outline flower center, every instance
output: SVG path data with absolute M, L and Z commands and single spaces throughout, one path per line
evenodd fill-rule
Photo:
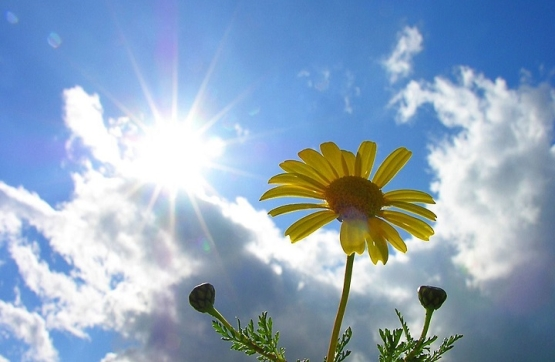
M 358 218 L 356 219 L 374 217 L 381 209 L 384 205 L 383 194 L 378 186 L 369 180 L 356 176 L 345 176 L 331 182 L 323 194 L 331 209 L 337 213 L 340 220 Z

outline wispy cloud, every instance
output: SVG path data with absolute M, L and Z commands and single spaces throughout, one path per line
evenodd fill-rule
M 306 78 L 306 85 L 310 88 L 312 88 L 320 92 L 326 92 L 330 86 L 331 71 L 328 67 L 323 68 L 315 69 L 311 72 L 305 69 L 302 70 L 297 73 L 297 77 L 302 79 Z
M 321 97 L 321 94 L 328 94 L 326 99 L 342 99 L 343 109 L 344 112 L 351 115 L 355 109 L 354 104 L 356 100 L 361 94 L 361 89 L 357 84 L 354 72 L 340 65 L 333 67 L 316 67 L 310 70 L 304 69 L 297 73 L 297 78 L 305 80 L 307 87 L 315 90 L 318 97 Z
M 412 70 L 412 57 L 422 51 L 423 47 L 422 46 L 423 38 L 417 27 L 410 27 L 406 26 L 398 35 L 398 41 L 391 55 L 387 59 L 383 61 L 383 65 L 390 77 L 390 82 L 394 83 L 400 79 L 408 76 Z

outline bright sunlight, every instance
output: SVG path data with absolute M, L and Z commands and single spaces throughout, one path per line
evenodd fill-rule
M 166 121 L 158 123 L 153 127 L 144 130 L 144 137 L 137 146 L 137 152 L 134 164 L 134 175 L 142 181 L 154 183 L 160 187 L 173 191 L 183 189 L 189 192 L 196 192 L 204 190 L 208 185 L 202 172 L 214 166 L 213 161 L 223 153 L 224 141 L 216 137 L 205 139 L 202 133 L 193 129 L 187 122 Z

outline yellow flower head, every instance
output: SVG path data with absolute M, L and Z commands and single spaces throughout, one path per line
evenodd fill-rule
M 355 252 L 362 255 L 367 245 L 371 260 L 375 265 L 380 259 L 384 265 L 388 259 L 388 242 L 398 250 L 404 253 L 408 248 L 392 224 L 423 240 L 427 241 L 434 232 L 432 227 L 420 219 L 405 213 L 408 212 L 435 221 L 436 216 L 433 212 L 415 203 L 435 204 L 431 195 L 421 191 L 406 189 L 382 192 L 382 188 L 392 179 L 407 162 L 413 153 L 402 147 L 395 150 L 381 164 L 371 180 L 369 180 L 377 149 L 376 142 L 366 141 L 360 145 L 356 155 L 351 152 L 339 149 L 335 143 L 327 142 L 320 145 L 321 153 L 312 149 L 304 149 L 298 154 L 302 161 L 288 160 L 279 165 L 285 172 L 270 178 L 269 183 L 279 185 L 262 194 L 261 200 L 280 197 L 300 197 L 321 200 L 321 203 L 307 203 L 287 204 L 271 210 L 268 214 L 275 216 L 294 211 L 310 209 L 323 209 L 303 217 L 291 225 L 285 232 L 294 244 L 335 219 L 342 222 L 340 230 L 340 242 L 345 254 L 350 255 Z M 404 212 L 391 210 L 396 207 Z

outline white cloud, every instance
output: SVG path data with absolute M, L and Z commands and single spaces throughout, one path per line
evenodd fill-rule
M 302 79 L 306 79 L 306 85 L 310 88 L 312 88 L 320 92 L 326 92 L 330 86 L 330 80 L 332 73 L 331 69 L 327 67 L 320 68 L 314 69 L 311 72 L 305 69 L 302 70 L 297 73 L 297 77 Z
M 390 76 L 390 82 L 394 83 L 401 78 L 408 76 L 412 70 L 412 57 L 423 50 L 422 44 L 423 38 L 417 27 L 412 27 L 406 26 L 398 35 L 398 41 L 391 55 L 387 59 L 383 61 L 383 65 Z
M 490 80 L 468 68 L 460 68 L 460 77 L 456 83 L 438 76 L 433 82 L 411 82 L 391 102 L 399 107 L 399 122 L 407 122 L 423 104 L 431 104 L 442 124 L 453 129 L 453 135 L 432 146 L 428 161 L 436 177 L 433 188 L 438 195 L 436 230 L 439 238 L 453 244 L 458 249 L 453 261 L 465 269 L 472 283 L 485 287 L 490 282 L 500 280 L 507 284 L 518 273 L 524 280 L 535 277 L 539 269 L 549 269 L 554 250 L 551 242 L 553 231 L 550 221 L 553 216 L 552 205 L 554 200 L 555 158 L 552 151 L 553 127 L 555 116 L 555 91 L 546 84 L 541 84 L 536 87 L 524 84 L 511 90 L 503 79 Z
M 349 96 L 344 96 L 344 111 L 349 114 L 352 114 L 353 112 L 353 110 Z
M 106 127 L 102 116 L 103 110 L 98 95 L 89 95 L 80 87 L 75 87 L 64 91 L 65 111 L 64 119 L 67 127 L 72 131 L 72 136 L 68 144 L 70 149 L 76 140 L 80 140 L 92 153 L 97 160 L 113 164 L 117 164 L 120 158 L 120 153 L 116 138 L 110 134 Z
M 12 333 L 14 337 L 23 341 L 31 347 L 23 356 L 23 360 L 47 362 L 58 360 L 58 355 L 47 330 L 44 319 L 37 313 L 27 311 L 25 308 L 18 307 L 0 300 L 0 326 L 8 329 Z
M 324 69 L 322 70 L 316 74 L 316 78 L 313 82 L 313 87 L 318 91 L 323 92 L 327 90 L 329 90 L 328 89 L 330 85 L 330 81 L 331 71 L 328 69 Z
M 333 231 L 319 231 L 304 240 L 294 245 L 290 243 L 288 239 L 284 237 L 282 231 L 277 228 L 266 212 L 257 210 L 242 198 L 238 198 L 235 203 L 220 202 L 223 212 L 227 217 L 252 231 L 255 236 L 247 246 L 248 250 L 269 264 L 276 263 L 295 270 L 305 277 L 313 278 L 323 283 L 333 285 L 337 288 L 341 287 L 343 271 L 341 267 L 344 263 L 345 256 L 338 242 L 338 233 Z M 322 260 L 327 260 L 323 264 Z
M 321 108 L 327 111 L 334 112 L 339 100 L 342 104 L 342 111 L 350 115 L 355 112 L 357 99 L 361 94 L 361 89 L 357 82 L 354 72 L 346 68 L 342 65 L 335 66 L 315 67 L 310 71 L 305 69 L 298 72 L 296 77 L 306 81 L 306 86 L 318 92 L 310 94 L 314 101 L 315 105 L 322 101 Z
M 75 176 L 76 184 L 74 199 L 66 203 L 54 212 L 43 207 L 43 202 L 37 196 L 33 199 L 28 192 L 1 184 L 0 196 L 11 196 L 2 211 L 1 220 L 19 220 L 21 229 L 15 230 L 13 226 L 1 230 L 11 255 L 26 286 L 41 300 L 40 315 L 45 321 L 46 328 L 65 331 L 82 338 L 87 337 L 87 329 L 95 327 L 113 329 L 125 335 L 132 335 L 129 325 L 133 315 L 148 313 L 156 308 L 156 301 L 166 294 L 169 287 L 192 273 L 195 263 L 177 251 L 178 246 L 172 242 L 169 234 L 157 226 L 157 220 L 147 211 L 147 206 L 129 196 L 133 185 L 105 178 L 92 170 L 83 175 Z M 48 261 L 39 256 L 39 244 L 20 236 L 29 226 L 49 240 L 49 246 L 68 263 L 68 272 L 53 271 Z M 37 348 L 32 340 L 24 339 L 32 348 Z
M 244 127 L 237 123 L 236 122 L 233 126 L 234 129 L 236 133 L 237 138 L 242 142 L 248 138 L 250 134 L 250 130 Z

